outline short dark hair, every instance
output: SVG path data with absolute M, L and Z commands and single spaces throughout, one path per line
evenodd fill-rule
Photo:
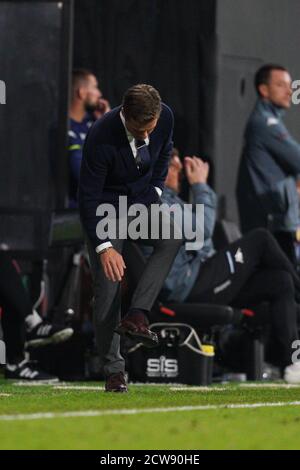
M 124 94 L 122 103 L 124 115 L 126 120 L 133 120 L 138 122 L 142 124 L 147 123 L 160 116 L 161 110 L 161 98 L 159 92 L 155 88 L 150 85 L 144 84 L 138 84 L 128 89 Z
M 255 75 L 254 83 L 256 91 L 259 96 L 261 96 L 259 89 L 259 86 L 263 84 L 268 84 L 271 76 L 272 71 L 278 70 L 281 71 L 288 72 L 288 70 L 284 67 L 280 65 L 276 64 L 266 64 L 259 68 Z
M 74 68 L 72 72 L 72 92 L 73 92 L 81 86 L 86 84 L 87 83 L 90 76 L 94 76 L 93 72 L 87 69 L 81 68 Z

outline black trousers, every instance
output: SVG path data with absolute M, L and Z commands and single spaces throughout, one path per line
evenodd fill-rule
M 270 303 L 272 328 L 280 349 L 279 353 L 282 360 L 282 366 L 290 365 L 293 351 L 292 342 L 298 339 L 296 306 L 295 299 L 295 290 L 300 291 L 300 281 L 290 261 L 282 251 L 274 237 L 265 229 L 257 229 L 220 251 L 204 263 L 199 272 L 197 279 L 186 302 L 200 302 L 230 305 L 242 308 L 265 301 Z
M 273 234 L 281 248 L 288 258 L 289 258 L 295 269 L 297 269 L 297 261 L 294 242 L 295 244 L 295 233 L 293 232 L 288 232 L 278 231 Z
M 32 314 L 32 305 L 24 287 L 20 276 L 16 270 L 8 254 L 0 250 L 0 305 L 2 308 L 2 315 L 1 320 L 5 344 L 6 344 L 6 359 L 8 363 L 19 363 L 24 357 L 25 327 L 25 316 Z
M 88 241 L 89 256 L 94 280 L 94 321 L 96 338 L 101 366 L 106 377 L 125 370 L 125 361 L 120 353 L 120 336 L 114 332 L 121 319 L 121 286 L 119 282 L 113 282 L 107 279 L 100 262 L 99 256 Z M 148 238 L 134 240 L 135 242 L 154 247 L 152 254 L 148 259 L 143 272 L 137 284 L 132 297 L 130 307 L 150 311 L 161 289 L 178 251 L 182 243 L 182 238 L 175 239 L 172 235 L 170 239 L 165 239 L 161 236 L 170 228 L 170 234 L 173 234 L 173 220 L 170 216 L 169 212 L 161 208 L 160 219 L 155 223 L 151 217 L 151 207 L 147 209 L 148 224 Z M 117 238 L 111 241 L 114 247 L 119 253 L 123 253 L 124 239 Z M 152 230 L 160 236 L 156 238 L 151 236 Z M 128 225 L 133 219 L 128 216 Z M 129 233 L 127 239 L 131 239 Z

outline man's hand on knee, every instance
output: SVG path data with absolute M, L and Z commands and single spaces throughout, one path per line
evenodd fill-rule
M 114 248 L 110 247 L 109 249 L 100 254 L 100 261 L 104 270 L 105 276 L 110 280 L 114 282 L 120 282 L 124 274 L 126 267 L 124 260 L 121 254 L 118 253 Z

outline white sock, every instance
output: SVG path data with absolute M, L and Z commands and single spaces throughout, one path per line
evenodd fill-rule
M 42 323 L 42 319 L 38 313 L 34 310 L 33 310 L 31 315 L 28 315 L 25 319 L 26 328 L 27 332 L 31 331 L 34 328 L 39 324 Z

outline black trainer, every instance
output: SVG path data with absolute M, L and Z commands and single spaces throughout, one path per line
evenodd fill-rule
M 4 375 L 6 379 L 10 379 L 28 381 L 36 381 L 48 383 L 55 383 L 60 382 L 58 378 L 43 371 L 39 369 L 39 368 L 33 361 L 29 361 L 25 359 L 20 363 L 16 365 L 6 365 Z
M 30 331 L 26 335 L 26 340 L 25 347 L 39 347 L 44 346 L 50 344 L 55 344 L 63 342 L 67 340 L 72 336 L 74 331 L 72 328 L 51 324 L 45 321 L 43 321 Z

